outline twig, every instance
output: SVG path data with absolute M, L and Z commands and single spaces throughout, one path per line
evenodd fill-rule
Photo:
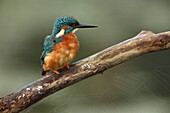
M 130 39 L 113 46 L 110 47 L 98 53 L 77 62 L 71 66 L 70 65 L 70 69 L 62 70 L 61 71 L 61 76 L 56 75 L 46 76 L 28 85 L 16 92 L 10 94 L 4 97 L 0 98 L 0 112 L 3 113 L 18 113 L 18 112 L 23 110 L 44 98 L 58 91 L 82 80 L 102 72 L 109 68 L 117 65 L 131 59 L 146 53 L 154 52 L 170 48 L 170 31 L 168 32 L 161 33 L 157 34 L 155 34 L 149 31 L 143 31 L 133 38 Z

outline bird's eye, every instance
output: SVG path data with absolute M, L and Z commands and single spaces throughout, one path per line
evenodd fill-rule
M 79 25 L 79 23 L 76 23 L 72 24 L 72 27 L 75 27 Z
M 72 23 L 68 23 L 69 26 L 72 26 L 74 24 Z
M 77 24 L 73 24 L 72 27 L 75 27 L 76 25 Z
M 79 23 L 70 23 L 72 22 L 68 23 L 69 26 L 74 27 L 79 25 Z

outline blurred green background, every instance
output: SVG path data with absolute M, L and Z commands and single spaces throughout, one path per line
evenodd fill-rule
M 76 33 L 79 39 L 81 47 L 75 61 L 86 57 L 106 48 L 136 35 L 142 30 L 150 30 L 156 33 L 170 30 L 170 0 L 83 0 L 19 0 L 0 0 L 0 82 L 0 97 L 15 91 L 37 79 L 41 78 L 41 70 L 39 57 L 40 57 L 42 50 L 42 46 L 45 36 L 51 33 L 55 19 L 61 16 L 69 15 L 73 16 L 83 23 L 95 24 L 101 27 L 95 29 L 86 29 L 80 30 Z M 30 107 L 21 113 L 169 113 L 170 109 L 170 50 L 166 50 L 141 56 L 105 71 L 103 75 L 100 74 L 80 82 L 56 93 Z

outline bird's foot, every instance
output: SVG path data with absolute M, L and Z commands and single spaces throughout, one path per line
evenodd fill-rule
M 68 65 L 64 66 L 68 69 L 71 67 Z
M 53 70 L 54 73 L 58 75 L 60 74 L 57 70 Z

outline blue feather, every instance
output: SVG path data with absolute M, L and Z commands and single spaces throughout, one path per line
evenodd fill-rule
M 41 65 L 45 64 L 44 63 L 44 59 L 48 52 L 49 54 L 52 50 L 54 44 L 53 39 L 51 35 L 50 35 L 46 37 L 44 41 L 44 44 L 42 45 L 44 45 L 42 54 L 40 58 L 41 60 Z
M 52 52 L 54 44 L 58 43 L 62 41 L 62 37 L 57 38 L 55 43 L 54 40 L 54 39 L 52 35 L 48 35 L 45 39 L 44 42 L 43 47 L 44 45 L 43 50 L 41 57 L 40 56 L 41 61 L 41 65 L 42 67 L 44 63 L 44 59 L 48 53 Z

